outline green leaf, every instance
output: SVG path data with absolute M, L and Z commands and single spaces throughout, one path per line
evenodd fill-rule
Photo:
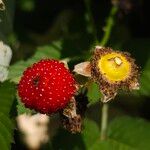
M 5 115 L 9 116 L 9 113 L 11 109 L 14 99 L 15 95 L 15 88 L 14 84 L 7 81 L 3 83 L 0 83 L 0 112 L 4 113 Z
M 7 122 L 3 122 L 1 119 L 1 116 L 0 119 L 0 133 L 3 138 L 3 141 L 4 139 L 8 147 L 10 147 L 10 143 L 12 142 L 12 135 L 10 131 L 9 133 L 9 129 L 5 126 Z M 5 117 L 6 117 L 6 116 L 5 115 Z
M 85 127 L 82 134 L 83 140 L 85 144 L 86 150 L 100 150 L 98 149 L 107 150 L 134 150 L 129 147 L 129 146 L 122 143 L 114 140 L 112 139 L 110 139 L 106 141 L 101 141 L 100 138 L 100 131 L 96 123 L 97 122 L 95 122 L 91 120 L 87 119 L 86 121 L 85 119 L 84 125 L 85 123 Z
M 83 143 L 82 138 L 80 134 L 72 134 L 65 130 L 59 130 L 58 134 L 53 138 L 52 144 L 53 150 L 59 150 L 57 149 L 66 150 L 74 150 L 83 149 L 83 150 L 85 149 L 84 142 Z M 58 143 L 59 140 L 59 145 Z
M 120 117 L 122 118 L 115 119 L 110 125 L 108 134 L 109 138 L 129 146 L 130 147 L 139 150 L 149 150 L 150 148 L 150 123 L 141 119 L 135 119 L 128 117 Z
M 10 119 L 5 115 L 1 113 L 0 114 L 0 144 L 1 142 L 0 146 L 1 150 L 2 150 L 9 149 L 11 148 L 11 144 L 13 141 L 13 130 L 14 126 Z M 6 147 L 7 145 L 7 148 L 4 148 L 2 149 L 2 147 Z
M 143 70 L 141 77 L 140 84 L 140 90 L 138 91 L 141 95 L 150 96 L 150 84 L 149 86 L 150 80 L 150 68 L 149 70 L 150 64 L 150 59 L 149 59 Z
M 90 105 L 96 103 L 98 100 L 99 102 L 100 97 L 101 99 L 101 95 L 98 85 L 96 83 L 92 82 L 88 87 L 88 89 L 87 96 L 90 103 Z
M 18 81 L 19 81 L 22 74 L 25 69 L 26 68 L 27 68 L 29 64 L 28 64 L 24 61 L 20 61 L 15 64 L 9 67 L 9 72 L 8 79 L 12 79 L 10 80 L 16 83 L 18 83 Z
M 110 139 L 106 141 L 99 141 L 97 140 L 93 146 L 88 149 L 91 150 L 100 150 L 98 149 L 107 150 L 137 150 L 127 145 L 111 139 Z
M 0 142 L 1 150 L 9 150 L 9 149 L 5 140 L 4 141 L 4 137 L 0 134 Z
M 90 149 L 93 144 L 98 140 L 99 142 L 100 138 L 99 135 L 100 137 L 100 131 L 96 123 L 97 122 L 91 121 L 93 120 L 86 119 L 84 122 L 84 127 L 82 135 L 82 137 L 86 147 L 86 149 Z
M 13 134 L 12 128 L 13 129 L 14 128 L 14 124 L 12 122 L 7 116 L 2 113 L 0 113 L 0 119 L 1 123 L 3 123 L 9 132 L 9 133 Z
M 58 134 L 53 138 L 52 145 L 53 149 L 56 150 L 60 149 L 63 150 L 86 150 L 97 138 L 99 134 L 99 130 L 95 123 L 87 119 L 84 122 L 84 129 L 82 134 L 72 134 L 69 132 L 65 130 L 59 130 Z M 59 145 L 58 143 L 59 140 Z
M 18 115 L 26 113 L 27 114 L 32 114 L 32 110 L 29 109 L 24 106 L 24 105 L 20 100 L 19 96 L 17 94 L 17 103 L 18 101 L 17 110 Z
M 105 141 L 100 140 L 100 132 L 96 122 L 93 121 L 88 119 L 85 119 L 84 124 L 84 128 L 82 134 L 78 134 L 74 135 L 64 130 L 61 130 L 56 136 L 53 140 L 52 142 L 54 150 L 56 149 L 67 150 L 71 150 L 69 149 L 75 150 L 79 149 L 88 150 L 100 150 L 98 149 L 107 150 L 149 150 L 150 148 L 150 144 L 149 146 L 150 140 L 150 123 L 145 121 L 141 119 L 136 119 L 128 117 L 120 117 L 115 119 L 110 123 L 110 124 L 108 128 L 108 137 Z M 69 144 L 64 144 L 64 143 L 68 143 Z M 59 145 L 58 143 L 59 140 Z
M 85 124 L 85 128 L 82 134 L 83 140 L 85 144 L 86 150 L 100 150 L 98 149 L 107 150 L 149 150 L 150 148 L 150 144 L 149 146 L 150 140 L 150 123 L 145 121 L 141 119 L 136 119 L 128 117 L 121 117 L 114 119 L 110 124 L 108 128 L 108 136 L 107 140 L 104 141 L 100 140 L 100 133 L 97 125 L 93 121 L 87 120 L 86 120 Z
M 12 79 L 10 80 L 16 83 L 18 83 L 18 81 L 19 81 L 22 74 L 25 69 L 26 68 L 30 66 L 32 64 L 42 59 L 50 58 L 51 59 L 59 59 L 60 57 L 60 53 L 58 49 L 57 45 L 55 45 L 55 43 L 47 46 L 45 46 L 39 47 L 33 57 L 32 57 L 26 61 L 20 61 L 15 64 L 11 66 L 10 65 L 10 70 L 9 77 L 7 78 Z
M 59 50 L 60 52 L 60 47 L 58 46 L 62 43 L 60 43 L 54 42 L 56 43 L 52 43 L 51 45 L 42 46 L 37 48 L 37 54 L 36 52 L 33 58 L 33 59 L 38 60 L 45 58 L 50 58 L 59 59 L 60 58 L 60 54 Z
M 15 96 L 15 88 L 14 84 L 7 81 L 6 82 L 0 83 L 0 149 L 3 150 L 9 150 L 11 148 L 11 144 L 13 141 L 13 131 L 14 127 L 12 122 L 10 118 L 9 119 L 10 113 Z

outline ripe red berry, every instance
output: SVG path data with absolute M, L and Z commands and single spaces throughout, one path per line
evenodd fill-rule
M 30 108 L 42 113 L 49 114 L 53 113 L 61 109 L 63 109 L 74 95 L 76 91 L 76 82 L 69 70 L 64 66 L 65 65 L 57 60 L 53 60 L 47 59 L 46 60 L 42 60 L 37 63 L 34 64 L 30 67 L 25 70 L 19 84 L 18 89 L 18 93 L 20 97 L 22 102 L 24 103 L 26 107 Z

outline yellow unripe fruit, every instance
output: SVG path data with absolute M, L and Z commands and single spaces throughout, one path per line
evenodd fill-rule
M 98 67 L 100 71 L 106 79 L 110 81 L 110 82 L 123 81 L 130 75 L 131 71 L 131 63 L 127 60 L 125 56 L 124 56 L 119 53 L 111 52 L 113 53 L 109 53 L 102 56 L 98 61 Z

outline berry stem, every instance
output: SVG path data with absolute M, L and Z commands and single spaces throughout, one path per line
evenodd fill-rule
M 109 40 L 112 29 L 114 25 L 114 22 L 115 16 L 118 10 L 118 7 L 117 6 L 113 6 L 110 11 L 109 17 L 107 18 L 106 22 L 106 26 L 104 28 L 104 34 L 102 39 L 100 43 L 100 46 L 102 46 L 106 45 Z
M 104 32 L 103 38 L 101 39 L 100 46 L 105 46 L 108 42 L 110 38 L 111 32 L 115 22 L 114 23 L 115 18 L 115 14 L 116 15 L 118 10 L 118 6 L 114 6 L 116 5 L 112 6 L 111 11 L 110 9 L 110 13 L 106 21 L 106 24 Z M 105 140 L 107 136 L 107 131 L 108 115 L 108 105 L 107 103 L 103 103 L 102 106 L 101 122 L 101 137 L 100 135 L 101 140 Z
M 105 140 L 107 136 L 107 130 L 108 116 L 108 104 L 107 103 L 103 103 L 102 105 L 102 109 L 101 122 L 101 140 Z

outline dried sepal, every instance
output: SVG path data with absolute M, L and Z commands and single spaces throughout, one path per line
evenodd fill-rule
M 63 122 L 63 127 L 69 131 L 70 132 L 74 134 L 76 133 L 80 133 L 81 131 L 81 124 L 82 126 L 81 121 L 81 116 L 79 115 L 77 115 L 73 118 L 63 118 L 62 124 Z
M 99 85 L 101 91 L 103 95 L 102 101 L 105 102 L 107 102 L 115 97 L 119 89 L 126 89 L 131 90 L 138 89 L 139 87 L 139 81 L 138 83 L 139 77 L 139 71 L 138 67 L 135 63 L 135 60 L 129 56 L 131 55 L 130 54 L 125 52 L 115 51 L 113 49 L 96 46 L 93 57 L 91 60 L 91 75 L 94 81 L 96 81 Z
M 89 61 L 85 61 L 87 62 L 83 62 L 78 64 L 74 66 L 74 70 L 72 70 L 78 74 L 88 77 L 91 77 L 91 65 Z
M 70 62 L 69 58 L 66 58 L 59 61 L 62 62 L 67 69 L 69 69 L 68 64 L 69 60 Z
M 76 108 L 76 102 L 74 97 L 73 97 L 63 111 L 63 115 L 67 117 L 68 118 L 73 118 L 77 115 Z
M 77 114 L 77 108 L 76 104 L 77 105 L 74 96 L 70 101 L 66 108 L 63 110 L 62 122 L 65 129 L 66 129 L 72 133 L 82 132 L 81 131 L 82 122 L 80 114 Z
M 5 10 L 5 5 L 3 1 L 1 0 L 0 1 L 0 10 L 3 10 L 1 11 Z

